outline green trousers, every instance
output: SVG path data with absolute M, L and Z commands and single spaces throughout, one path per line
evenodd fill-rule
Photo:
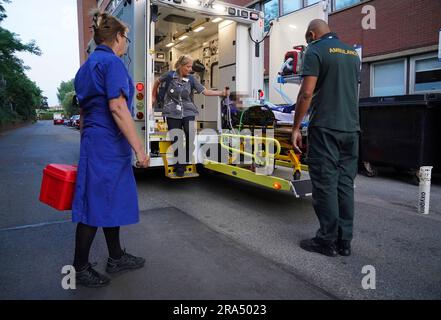
M 351 241 L 353 236 L 354 204 L 354 182 L 358 169 L 359 132 L 343 132 L 317 127 L 310 127 L 308 131 L 308 162 L 310 175 L 313 188 L 313 205 L 320 224 L 320 228 L 317 233 L 316 238 L 326 243 L 342 240 Z

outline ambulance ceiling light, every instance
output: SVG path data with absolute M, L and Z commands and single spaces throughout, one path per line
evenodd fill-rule
M 219 17 L 212 20 L 213 23 L 217 23 L 223 20 L 223 19 Z
M 197 27 L 196 29 L 192 30 L 197 33 L 205 29 L 205 27 L 201 26 L 199 27 Z
M 191 6 L 194 7 L 200 6 L 201 5 L 201 1 L 199 0 L 185 0 L 185 4 L 186 3 Z
M 225 13 L 223 12 L 227 11 L 227 9 L 224 5 L 218 4 L 214 4 L 213 7 L 214 10 L 219 13 Z

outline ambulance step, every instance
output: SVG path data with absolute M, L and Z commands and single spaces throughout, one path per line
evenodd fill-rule
M 197 172 L 196 166 L 195 164 L 191 164 L 186 166 L 184 176 L 181 177 L 177 176 L 175 170 L 173 166 L 168 166 L 168 165 L 165 167 L 166 171 L 166 177 L 173 179 L 177 179 L 194 178 L 199 177 L 199 175 Z
M 311 180 L 307 179 L 309 180 L 292 180 L 291 183 L 293 190 L 294 193 L 297 198 L 309 197 L 312 196 L 312 185 Z

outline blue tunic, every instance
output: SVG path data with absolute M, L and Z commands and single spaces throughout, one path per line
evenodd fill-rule
M 113 227 L 131 224 L 139 222 L 139 214 L 136 184 L 132 168 L 132 150 L 127 140 L 116 125 L 109 108 L 109 100 L 120 97 L 121 93 L 125 96 L 131 113 L 133 114 L 132 102 L 134 94 L 134 86 L 125 66 L 120 58 L 107 46 L 99 45 L 80 69 L 75 78 L 75 89 L 82 110 L 83 120 L 83 127 L 81 139 L 80 161 L 79 159 L 76 187 L 72 209 L 72 221 L 98 227 Z

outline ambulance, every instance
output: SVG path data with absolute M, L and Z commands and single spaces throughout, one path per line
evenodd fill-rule
M 281 86 L 278 71 L 284 62 L 284 53 L 294 46 L 304 44 L 304 32 L 309 21 L 315 18 L 326 19 L 328 1 L 323 1 L 272 22 L 270 27 L 265 29 L 263 12 L 215 0 L 113 0 L 107 10 L 130 26 L 129 36 L 130 41 L 127 53 L 123 58 L 136 86 L 134 105 L 134 118 L 138 134 L 143 139 L 146 152 L 151 156 L 150 167 L 164 167 L 166 177 L 177 179 L 171 161 L 170 148 L 172 144 L 162 113 L 152 102 L 152 90 L 154 82 L 164 73 L 172 70 L 177 59 L 184 54 L 191 55 L 205 70 L 194 75 L 207 88 L 221 90 L 227 86 L 236 97 L 234 102 L 218 97 L 193 96 L 198 112 L 193 163 L 187 166 L 184 178 L 198 177 L 198 169 L 202 168 L 218 172 L 276 190 L 292 192 L 296 197 L 310 196 L 311 185 L 306 166 L 301 164 L 301 156 L 292 150 L 290 140 L 290 126 L 278 125 L 276 119 L 272 119 L 265 105 L 264 94 L 277 101 L 280 91 L 276 88 Z M 264 91 L 264 39 L 271 34 L 271 40 L 269 92 Z M 233 103 L 240 112 L 240 120 L 233 124 L 230 107 Z M 294 87 L 284 89 L 295 96 L 299 81 L 284 81 L 285 85 L 291 83 Z M 273 39 L 281 42 L 273 44 Z

